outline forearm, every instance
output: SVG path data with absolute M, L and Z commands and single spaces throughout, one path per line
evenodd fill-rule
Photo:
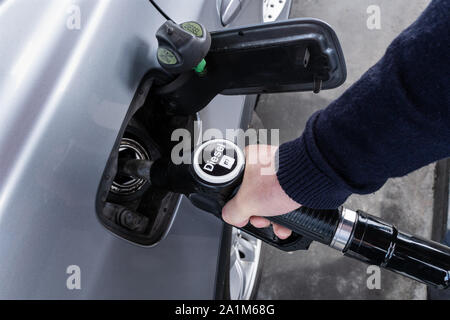
M 402 33 L 391 45 L 382 60 L 373 67 L 357 82 L 338 99 L 325 109 L 313 115 L 309 121 L 302 137 L 281 146 L 279 151 L 280 157 L 278 179 L 285 192 L 294 200 L 307 206 L 318 208 L 332 208 L 342 204 L 351 193 L 370 193 L 381 187 L 389 177 L 401 176 L 436 160 L 450 156 L 449 72 L 449 1 L 435 1 L 414 24 Z

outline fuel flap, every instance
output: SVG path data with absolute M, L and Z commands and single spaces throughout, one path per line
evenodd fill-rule
M 346 68 L 342 52 L 334 31 L 323 21 L 312 19 L 297 19 L 285 21 L 230 29 L 209 33 L 204 26 L 194 21 L 185 22 L 179 25 L 167 20 L 156 32 L 158 43 L 157 57 L 159 64 L 147 72 L 132 102 L 105 170 L 97 198 L 97 211 L 99 219 L 106 228 L 123 238 L 147 247 L 158 243 L 166 234 L 175 216 L 179 195 L 135 177 L 117 174 L 118 163 L 131 159 L 154 161 L 160 158 L 170 159 L 175 142 L 171 138 L 173 130 L 185 127 L 194 136 L 197 120 L 197 112 L 204 108 L 217 94 L 238 95 L 296 91 L 318 91 L 337 87 L 346 80 Z M 311 240 L 298 236 L 295 240 L 296 249 L 307 248 Z M 203 199 L 196 197 L 196 205 L 212 205 Z M 272 238 L 271 232 L 260 236 Z M 249 230 L 258 235 L 260 230 Z M 216 209 L 221 206 L 212 201 Z M 286 243 L 278 243 L 286 248 Z
M 284 21 L 223 30 L 211 33 L 211 46 L 206 58 L 206 69 L 200 73 L 192 71 L 183 73 L 170 83 L 164 86 L 157 88 L 155 93 L 161 97 L 172 113 L 181 114 L 192 114 L 202 109 L 218 94 L 237 95 L 302 91 L 312 91 L 316 93 L 324 89 L 332 89 L 341 85 L 346 79 L 346 65 L 339 41 L 333 29 L 326 23 L 317 19 L 295 19 Z

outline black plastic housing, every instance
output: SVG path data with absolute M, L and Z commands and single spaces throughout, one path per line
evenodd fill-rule
M 331 89 L 339 86 L 346 80 L 346 67 L 344 57 L 339 42 L 335 33 L 329 25 L 317 19 L 294 19 L 284 21 L 237 28 L 211 33 L 212 42 L 210 50 L 205 59 L 207 63 L 206 71 L 201 74 L 191 71 L 181 74 L 172 82 L 159 88 L 155 92 L 160 98 L 170 113 L 179 114 L 192 114 L 202 109 L 218 94 L 236 95 L 300 91 L 313 91 L 317 93 L 322 89 Z
M 370 264 L 379 266 L 400 274 L 439 288 L 444 289 L 448 288 L 450 283 L 450 248 L 441 244 L 402 232 L 398 231 L 396 227 L 364 212 L 358 210 L 358 217 L 354 228 L 352 237 L 344 251 L 345 255 Z

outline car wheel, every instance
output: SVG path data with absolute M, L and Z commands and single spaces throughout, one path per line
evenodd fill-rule
M 262 252 L 263 250 L 262 241 L 236 228 L 232 228 L 231 237 L 230 259 L 229 270 L 229 297 L 233 300 L 246 300 L 253 299 L 256 295 L 259 283 L 262 267 Z

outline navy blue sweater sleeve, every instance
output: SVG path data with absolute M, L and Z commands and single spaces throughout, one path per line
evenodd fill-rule
M 365 194 L 375 192 L 391 177 L 399 177 L 434 161 L 450 156 L 450 21 L 450 0 L 434 0 L 416 21 L 393 41 L 380 61 L 368 71 L 340 97 L 323 110 L 316 113 L 310 118 L 302 136 L 295 140 L 281 145 L 279 149 L 279 168 L 277 172 L 278 179 L 284 191 L 297 202 L 312 208 L 334 208 L 342 204 L 351 193 Z

